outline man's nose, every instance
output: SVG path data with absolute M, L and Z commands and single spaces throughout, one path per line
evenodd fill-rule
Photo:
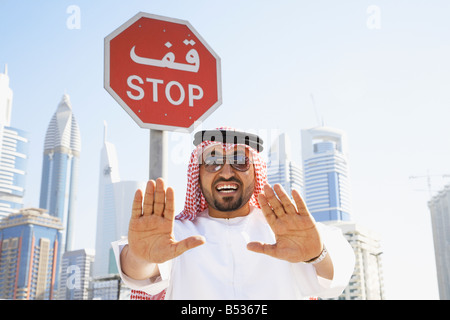
M 227 178 L 231 177 L 235 175 L 235 171 L 234 170 L 229 163 L 225 163 L 219 173 L 222 177 Z

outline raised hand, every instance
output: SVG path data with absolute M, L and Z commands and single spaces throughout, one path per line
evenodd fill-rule
M 259 203 L 268 223 L 275 234 L 276 240 L 276 244 L 269 244 L 258 242 L 252 242 L 248 243 L 247 248 L 252 251 L 266 254 L 270 256 L 291 262 L 304 262 L 319 256 L 323 249 L 323 245 L 314 219 L 309 212 L 299 193 L 295 190 L 291 193 L 295 203 L 294 204 L 280 185 L 276 184 L 273 189 L 268 185 L 264 185 L 264 194 L 259 194 Z
M 134 255 L 134 258 L 142 259 L 149 263 L 162 263 L 178 256 L 188 250 L 198 246 L 205 242 L 204 238 L 200 236 L 193 236 L 180 241 L 175 241 L 173 232 L 174 216 L 174 190 L 169 186 L 166 191 L 163 179 L 157 179 L 156 182 L 152 180 L 148 181 L 143 202 L 141 189 L 137 191 L 133 202 L 132 213 L 129 225 L 128 238 L 129 251 Z

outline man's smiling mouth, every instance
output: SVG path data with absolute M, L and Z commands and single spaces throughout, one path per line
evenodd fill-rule
M 221 193 L 232 193 L 238 190 L 239 189 L 239 185 L 235 183 L 220 183 L 216 185 L 215 190 L 216 190 Z

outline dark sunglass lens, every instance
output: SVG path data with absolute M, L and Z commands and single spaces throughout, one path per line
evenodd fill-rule
M 206 170 L 207 171 L 212 173 L 217 172 L 222 168 L 225 162 L 229 163 L 233 168 L 239 171 L 246 171 L 250 168 L 249 157 L 242 155 L 232 155 L 234 156 L 227 157 L 227 159 L 221 156 L 209 156 L 205 158 L 203 164 Z
M 239 156 L 235 156 L 232 165 L 235 169 L 241 171 L 245 171 L 249 169 L 249 158 L 245 156 L 241 156 L 237 155 Z
M 248 158 L 246 156 L 242 155 L 235 155 L 234 157 L 233 155 L 232 162 L 234 164 L 244 164 L 246 163 Z
M 222 157 L 210 156 L 208 157 L 206 157 L 204 161 L 204 165 L 205 169 L 209 172 L 216 172 L 221 169 L 223 163 L 223 159 Z

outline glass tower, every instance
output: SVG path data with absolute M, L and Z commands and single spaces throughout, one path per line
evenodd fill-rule
M 351 210 L 350 189 L 348 167 L 346 137 L 343 131 L 327 127 L 316 127 L 310 129 L 302 130 L 302 148 L 304 175 L 305 199 L 307 205 L 311 213 L 317 221 L 351 221 Z
M 62 226 L 60 219 L 47 214 L 46 210 L 34 208 L 27 208 L 11 214 L 0 221 L 0 299 L 29 300 L 49 300 L 56 299 L 59 275 L 61 234 Z
M 446 185 L 443 190 L 442 190 L 431 199 L 429 200 L 428 205 L 431 216 L 432 228 L 435 256 L 439 294 L 440 300 L 450 300 L 450 231 L 450 185 Z
M 380 237 L 373 231 L 353 221 L 351 209 L 351 201 L 350 182 L 347 155 L 348 150 L 345 132 L 337 129 L 323 126 L 302 130 L 302 152 L 305 181 L 305 200 L 310 212 L 314 217 L 316 221 L 339 228 L 354 250 L 356 260 L 355 269 L 347 287 L 337 299 L 356 300 L 385 299 L 384 286 L 384 279 L 382 265 L 382 253 Z
M 0 73 L 0 220 L 10 214 L 19 210 L 23 207 L 23 199 L 25 191 L 25 185 L 26 169 L 28 158 L 29 134 L 24 131 L 10 126 L 12 109 L 13 92 L 9 86 L 9 78 L 6 65 L 4 73 Z
M 88 300 L 91 295 L 89 289 L 90 279 L 92 275 L 92 267 L 95 256 L 94 250 L 90 249 L 79 249 L 81 250 L 70 251 L 66 251 L 62 256 L 60 285 L 59 290 L 59 300 Z
M 300 166 L 299 166 L 292 160 L 289 137 L 283 132 L 273 143 L 269 151 L 268 160 L 268 181 L 271 186 L 277 183 L 281 184 L 287 193 L 291 195 L 292 190 L 298 190 L 303 196 L 303 174 Z
M 58 218 L 62 221 L 64 228 L 62 249 L 70 252 L 72 244 L 73 223 L 76 199 L 76 192 L 78 172 L 78 168 L 81 146 L 80 135 L 78 126 L 72 111 L 72 107 L 68 95 L 64 94 L 49 124 L 46 134 L 44 148 L 40 200 L 40 207 L 48 210 L 49 214 Z
M 98 277 L 109 275 L 111 273 L 110 260 L 111 242 L 118 240 L 122 237 L 127 236 L 129 220 L 131 215 L 131 206 L 137 189 L 145 190 L 145 182 L 131 181 L 120 181 L 118 161 L 116 149 L 114 145 L 106 140 L 107 131 L 107 127 L 105 122 L 104 133 L 104 142 L 101 151 L 100 164 L 97 221 L 95 257 L 93 276 Z

